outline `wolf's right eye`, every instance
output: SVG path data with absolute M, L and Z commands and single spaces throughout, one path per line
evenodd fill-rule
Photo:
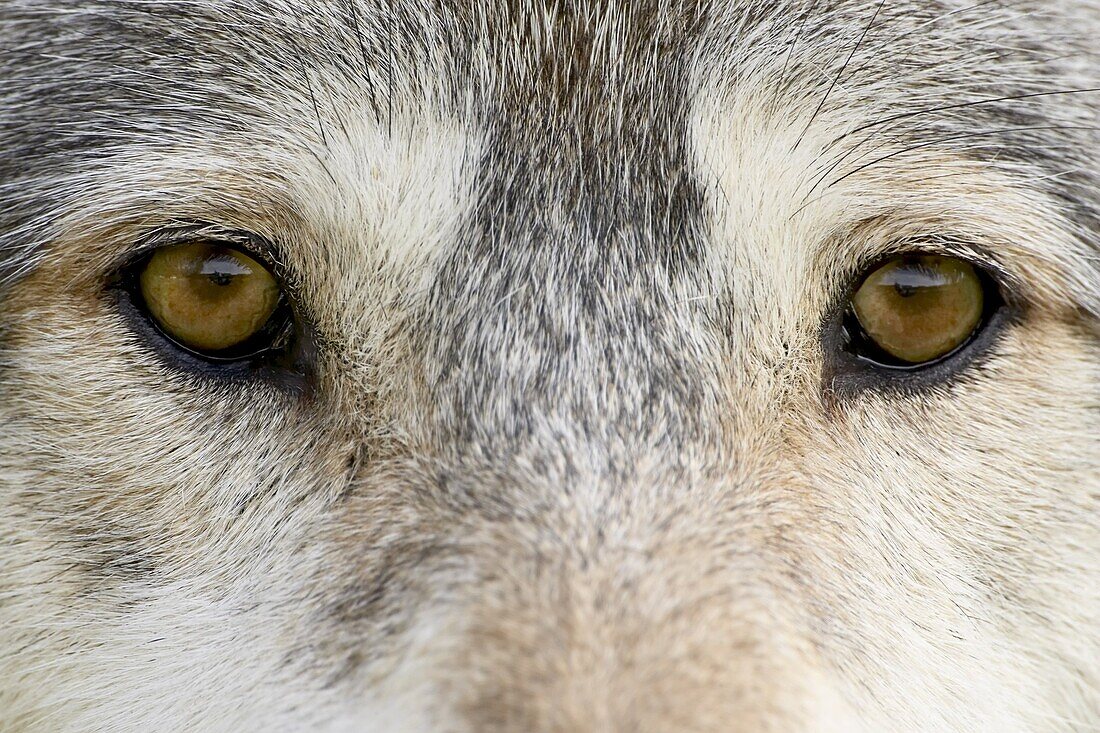
M 282 299 L 280 286 L 270 271 L 255 259 L 229 246 L 214 242 L 199 242 L 158 248 L 145 262 L 136 280 L 137 289 L 148 315 L 162 333 L 178 345 L 201 356 L 218 360 L 232 360 L 250 356 L 270 348 L 280 329 L 270 327 Z

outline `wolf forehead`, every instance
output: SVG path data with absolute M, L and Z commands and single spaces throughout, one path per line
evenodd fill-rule
M 275 181 L 290 176 L 296 157 L 280 151 L 303 151 L 324 163 L 330 152 L 363 132 L 392 137 L 427 120 L 444 120 L 469 134 L 459 138 L 472 162 L 478 247 L 510 246 L 556 227 L 555 214 L 566 210 L 579 235 L 604 242 L 627 228 L 637 231 L 626 263 L 596 257 L 591 271 L 657 260 L 675 270 L 697 259 L 704 198 L 693 166 L 693 127 L 700 102 L 735 107 L 746 99 L 807 135 L 820 120 L 832 120 L 828 141 L 818 152 L 840 176 L 861 174 L 878 146 L 903 141 L 911 151 L 939 150 L 998 166 L 1052 197 L 1076 236 L 1094 246 L 1098 215 L 1097 83 L 1089 40 L 1100 27 L 1098 8 L 1084 0 L 1063 3 L 655 1 L 434 3 L 390 2 L 94 2 L 63 10 L 40 0 L 17 0 L 0 9 L 0 103 L 0 183 L 6 202 L 0 213 L 0 275 L 7 282 L 34 268 L 66 210 L 91 206 L 77 194 L 124 172 L 134 182 L 166 156 L 186 157 L 193 168 L 225 169 L 266 150 L 262 176 Z

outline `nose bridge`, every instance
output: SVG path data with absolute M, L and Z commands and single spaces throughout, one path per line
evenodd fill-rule
M 379 554 L 372 533 L 365 553 L 379 555 L 366 570 L 349 575 L 355 608 L 384 608 L 399 601 L 430 625 L 431 669 L 424 672 L 442 694 L 423 702 L 457 731 L 555 733 L 645 733 L 678 730 L 708 733 L 773 730 L 809 732 L 807 702 L 799 697 L 821 664 L 803 633 L 807 627 L 802 586 L 791 581 L 799 562 L 788 538 L 803 517 L 772 474 L 715 462 L 713 456 L 669 459 L 665 450 L 592 450 L 593 439 L 580 430 L 568 436 L 537 431 L 523 449 L 465 451 L 461 458 L 422 460 L 371 479 L 356 498 L 373 516 L 382 490 L 402 510 L 385 520 L 392 550 Z M 347 517 L 349 539 L 364 517 Z
M 432 288 L 421 321 L 428 335 L 424 364 L 439 451 L 455 458 L 454 480 L 467 488 L 444 487 L 447 518 L 461 514 L 464 566 L 475 580 L 461 592 L 461 632 L 446 666 L 465 681 L 448 687 L 469 730 L 553 732 L 758 731 L 785 718 L 765 715 L 782 707 L 775 697 L 798 690 L 799 645 L 776 643 L 777 609 L 786 607 L 767 559 L 769 522 L 731 509 L 743 486 L 721 474 L 732 464 L 727 441 L 721 334 L 710 332 L 714 308 L 704 269 L 705 203 L 690 151 L 685 60 L 670 53 L 653 65 L 664 29 L 630 35 L 629 45 L 574 20 L 557 19 L 586 53 L 573 59 L 565 45 L 500 82 L 488 115 L 473 210 Z M 604 44 L 629 73 L 586 66 Z
M 737 487 L 722 487 L 703 478 L 662 470 L 625 476 L 574 475 L 572 492 L 579 492 L 578 482 L 597 480 L 587 495 L 604 497 L 598 511 L 587 512 L 575 495 L 506 527 L 493 529 L 477 561 L 482 573 L 464 616 L 467 622 L 457 667 L 477 684 L 464 686 L 456 703 L 474 731 L 592 732 L 689 730 L 703 732 L 768 730 L 779 721 L 792 724 L 780 730 L 803 730 L 792 717 L 805 707 L 786 698 L 797 695 L 813 654 L 792 632 L 797 599 L 776 580 L 775 541 L 766 503 L 721 501 L 716 497 L 737 495 Z

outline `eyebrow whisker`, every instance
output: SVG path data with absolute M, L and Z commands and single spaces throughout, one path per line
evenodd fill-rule
M 911 152 L 947 142 L 954 142 L 962 140 L 969 140 L 983 137 L 1016 132 L 1037 131 L 1063 131 L 1067 130 L 1088 131 L 1100 131 L 1100 126 L 1091 126 L 1043 125 L 1039 126 L 1013 127 L 940 137 L 934 140 L 924 142 L 901 149 L 880 157 L 849 172 L 828 184 L 827 188 L 834 186 L 844 180 L 886 160 Z
M 847 58 L 821 99 L 795 144 L 796 150 L 820 113 L 829 97 L 841 79 L 875 23 L 886 1 L 880 0 L 870 20 L 857 40 Z
M 1072 130 L 1090 132 L 1100 132 L 1100 126 L 1042 125 L 1004 128 L 939 137 L 933 140 L 927 141 L 890 152 L 852 170 L 827 184 L 826 190 L 861 172 L 887 160 L 918 150 L 949 142 L 974 139 L 1001 134 L 1034 131 L 1059 131 Z M 811 199 L 810 197 L 847 156 L 857 148 L 853 148 L 831 165 L 814 183 L 803 198 L 801 205 L 789 216 L 788 220 L 792 219 L 812 204 L 823 199 L 824 194 Z M 1050 177 L 1057 177 L 1057 173 Z
M 833 142 L 839 142 L 852 135 L 886 124 L 927 114 L 964 109 L 1001 102 L 1026 100 L 1053 96 L 1094 93 L 1100 93 L 1100 87 L 1082 88 L 1008 95 L 926 108 L 919 110 L 892 115 L 863 125 L 846 132 Z

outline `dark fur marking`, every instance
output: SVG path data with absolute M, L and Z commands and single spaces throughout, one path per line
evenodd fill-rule
M 476 440 L 489 434 L 522 441 L 537 414 L 564 410 L 589 432 L 601 433 L 600 420 L 629 422 L 642 432 L 660 416 L 691 415 L 703 387 L 685 376 L 694 372 L 669 325 L 667 294 L 675 280 L 697 270 L 703 239 L 704 198 L 689 153 L 687 110 L 691 101 L 687 67 L 701 17 L 694 11 L 668 8 L 656 3 L 614 3 L 602 9 L 549 8 L 529 41 L 540 52 L 517 55 L 508 40 L 523 34 L 531 16 L 514 3 L 486 12 L 476 25 L 489 31 L 485 44 L 495 53 L 481 122 L 490 137 L 477 177 L 480 187 L 475 214 L 437 283 L 427 310 L 448 322 L 434 328 L 438 341 L 432 358 L 441 364 L 436 389 L 450 398 L 450 441 Z M 622 408 L 622 414 L 606 415 L 600 403 L 612 395 L 597 396 L 595 404 L 577 388 L 600 383 L 619 400 L 633 393 L 639 400 Z M 494 401 L 504 392 L 516 399 L 496 417 Z M 517 352 L 529 355 L 516 369 L 509 365 Z M 610 292 L 616 293 L 616 308 L 607 309 Z M 601 374 L 595 381 L 582 375 L 591 369 Z M 635 374 L 619 369 L 623 364 L 635 364 Z

